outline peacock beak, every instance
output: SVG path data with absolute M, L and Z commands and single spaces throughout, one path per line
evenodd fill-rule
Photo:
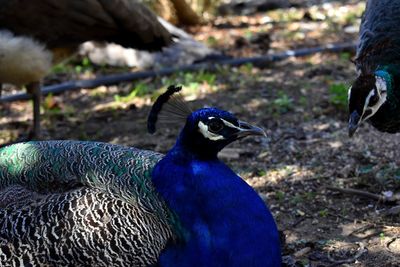
M 358 128 L 360 123 L 361 118 L 357 111 L 353 111 L 351 114 L 349 119 L 348 130 L 349 137 L 352 137 Z
M 262 136 L 266 137 L 267 136 L 265 132 L 262 128 L 252 125 L 246 122 L 240 121 L 239 122 L 239 132 L 237 133 L 237 137 L 240 138 L 253 135 L 258 136 Z

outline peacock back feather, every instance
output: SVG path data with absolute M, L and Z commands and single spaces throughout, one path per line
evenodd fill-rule
M 0 150 L 0 190 L 13 184 L 19 184 L 36 191 L 51 192 L 58 192 L 82 185 L 107 191 L 130 203 L 143 202 L 151 206 L 151 209 L 163 209 L 151 183 L 151 172 L 154 166 L 163 156 L 159 153 L 97 142 L 63 141 L 50 141 L 46 142 L 31 142 L 21 143 L 6 147 Z
M 171 224 L 172 215 L 156 192 L 151 182 L 151 170 L 162 157 L 159 153 L 132 148 L 96 142 L 62 141 L 49 141 L 17 144 L 0 149 L 0 260 L 3 266 L 16 266 L 21 264 L 75 266 L 126 266 L 127 262 L 135 266 L 146 266 L 150 263 L 156 263 L 159 253 L 174 236 Z

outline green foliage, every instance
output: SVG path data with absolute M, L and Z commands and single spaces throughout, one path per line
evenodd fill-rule
M 383 232 L 382 231 L 379 235 L 380 240 L 383 241 L 384 241 L 385 237 L 385 233 Z
M 350 61 L 351 55 L 349 52 L 341 52 L 339 55 L 340 59 L 346 61 Z
M 307 107 L 308 105 L 308 101 L 306 97 L 305 96 L 301 96 L 298 101 L 299 104 L 303 107 Z
M 81 63 L 75 66 L 75 72 L 79 74 L 79 73 L 83 73 L 87 71 L 93 71 L 93 66 L 89 58 L 85 57 L 84 57 L 81 62 Z
M 273 110 L 274 113 L 282 114 L 292 110 L 293 99 L 288 96 L 284 91 L 278 91 L 278 97 L 273 100 L 271 104 L 271 106 Z
M 303 197 L 301 195 L 297 194 L 291 198 L 290 202 L 293 204 L 298 204 L 302 202 L 303 202 Z
M 268 173 L 264 170 L 258 170 L 257 173 L 258 176 L 264 176 Z
M 244 34 L 245 38 L 248 39 L 252 38 L 254 34 L 253 33 L 251 30 L 246 30 Z
M 347 109 L 348 87 L 348 86 L 343 83 L 335 83 L 329 86 L 329 102 L 334 105 L 340 108 Z
M 145 95 L 150 93 L 152 90 L 149 86 L 148 84 L 142 82 L 137 84 L 136 85 L 129 94 L 125 96 L 115 95 L 114 98 L 115 101 L 121 103 L 127 103 L 133 100 L 134 98 L 139 97 L 145 96 Z
M 213 47 L 217 45 L 218 44 L 218 40 L 213 36 L 209 36 L 211 37 L 208 37 L 206 42 L 208 46 Z
M 216 75 L 213 73 L 208 72 L 204 71 L 200 71 L 198 72 L 186 72 L 184 75 L 184 83 L 182 84 L 201 83 L 206 83 L 210 85 L 212 85 L 214 84 L 216 79 Z
M 63 62 L 53 66 L 51 70 L 51 72 L 57 74 L 61 73 L 65 73 L 72 72 L 72 67 L 69 65 Z
M 285 197 L 285 193 L 282 191 L 277 191 L 276 190 L 275 195 L 278 201 L 282 202 L 283 200 L 284 202 Z
M 327 217 L 328 213 L 328 210 L 326 209 L 322 209 L 324 210 L 320 210 L 318 213 L 320 217 Z
M 188 72 L 178 73 L 169 77 L 164 77 L 162 80 L 162 84 L 168 86 L 172 84 L 182 84 L 185 88 L 186 90 L 189 94 L 197 92 L 200 86 L 206 84 L 211 87 L 214 87 L 216 81 L 216 77 L 217 77 L 215 73 L 213 73 L 205 71 L 200 71 L 196 72 Z
M 93 73 L 94 67 L 89 59 L 90 58 L 85 57 L 80 61 L 82 62 L 77 63 L 70 61 L 64 61 L 52 67 L 51 72 L 56 74 L 63 73 L 71 73 L 76 72 L 74 73 L 80 74 L 88 71 Z
M 239 69 L 242 73 L 250 75 L 252 74 L 254 67 L 252 63 L 247 63 L 239 67 Z

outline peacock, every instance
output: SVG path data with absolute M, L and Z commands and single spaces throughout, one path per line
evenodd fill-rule
M 400 22 L 400 1 L 384 0 L 368 0 L 365 12 L 362 18 L 359 36 L 359 40 L 355 62 L 358 72 L 358 76 L 349 89 L 348 95 L 349 99 L 349 135 L 352 136 L 362 122 L 367 121 L 374 127 L 380 131 L 392 133 L 400 132 L 400 55 L 399 51 L 400 47 L 400 29 L 398 26 Z
M 1 91 L 1 83 L 10 83 L 19 86 L 26 85 L 27 90 L 33 97 L 33 112 L 34 116 L 32 138 L 40 137 L 40 81 L 49 71 L 53 63 L 59 62 L 74 53 L 80 44 L 87 41 L 100 41 L 116 43 L 129 48 L 134 48 L 149 51 L 158 51 L 172 42 L 172 36 L 159 22 L 153 13 L 137 0 L 4 0 L 0 0 L 0 93 Z
M 0 149 L 0 261 L 2 266 L 101 266 L 220 267 L 224 266 L 239 267 L 281 266 L 281 256 L 279 235 L 272 215 L 263 201 L 254 190 L 217 157 L 217 153 L 227 145 L 246 136 L 265 135 L 262 129 L 239 120 L 231 113 L 215 108 L 203 108 L 191 111 L 178 93 L 181 87 L 171 86 L 154 103 L 148 119 L 148 131 L 154 134 L 156 125 L 166 121 L 185 122 L 175 144 L 165 156 L 156 152 L 99 142 L 79 141 L 33 141 L 11 145 Z

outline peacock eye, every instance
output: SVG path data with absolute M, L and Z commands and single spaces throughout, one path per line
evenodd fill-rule
M 379 98 L 378 96 L 374 95 L 369 99 L 368 106 L 373 106 L 378 102 Z
M 224 125 L 222 121 L 218 119 L 215 119 L 211 120 L 208 124 L 208 129 L 212 132 L 217 133 L 223 129 L 224 127 Z

